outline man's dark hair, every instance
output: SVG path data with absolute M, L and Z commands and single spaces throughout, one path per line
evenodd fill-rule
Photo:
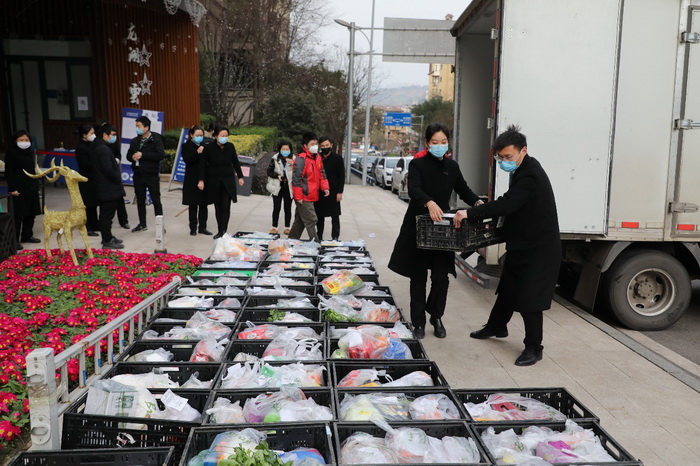
M 426 129 L 425 136 L 425 140 L 429 142 L 432 138 L 437 132 L 443 132 L 448 139 L 450 138 L 450 132 L 449 128 L 445 125 L 440 123 L 434 123 L 429 125 Z
M 318 137 L 315 133 L 311 132 L 308 132 L 303 135 L 302 140 L 302 145 L 307 145 L 310 141 L 314 140 L 318 141 Z
M 520 132 L 520 127 L 516 125 L 510 125 L 506 130 L 497 137 L 493 145 L 493 151 L 499 151 L 511 145 L 513 145 L 519 152 L 523 147 L 527 146 L 526 136 Z
M 319 144 L 320 144 L 326 141 L 330 142 L 331 145 L 334 145 L 334 143 L 332 139 L 330 137 L 326 136 L 321 136 L 318 140 Z
M 137 118 L 136 119 L 135 121 L 140 123 L 145 127 L 149 128 L 150 131 L 151 124 L 151 120 L 147 117 L 145 116 L 141 116 Z
M 105 123 L 100 126 L 97 131 L 97 137 L 102 138 L 104 134 L 108 134 L 109 135 L 113 132 L 117 132 L 116 127 L 114 126 L 110 123 Z

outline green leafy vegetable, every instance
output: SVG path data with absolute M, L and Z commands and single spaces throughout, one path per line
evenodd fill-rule
M 269 322 L 278 322 L 282 321 L 286 317 L 287 313 L 286 311 L 282 311 L 278 309 L 273 309 L 269 311 L 269 316 L 267 320 Z
M 270 449 L 267 442 L 263 441 L 252 452 L 240 446 L 235 447 L 234 454 L 225 459 L 218 462 L 216 466 L 291 466 L 294 462 L 283 462 L 279 456 L 274 451 Z

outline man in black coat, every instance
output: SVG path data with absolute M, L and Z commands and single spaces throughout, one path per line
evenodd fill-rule
M 99 222 L 103 247 L 109 249 L 123 249 L 123 242 L 112 234 L 111 227 L 119 202 L 123 203 L 123 198 L 125 194 L 121 178 L 121 170 L 112 150 L 109 145 L 115 143 L 117 136 L 116 128 L 109 123 L 98 128 L 98 136 L 93 143 L 90 155 L 90 160 L 93 165 L 93 173 L 98 198 L 100 202 L 99 207 Z
M 345 177 L 344 161 L 342 157 L 334 151 L 333 142 L 327 137 L 323 136 L 319 140 L 320 153 L 323 159 L 323 164 L 325 173 L 328 180 L 330 193 L 329 196 L 320 196 L 318 201 L 314 203 L 316 214 L 318 218 L 317 223 L 317 232 L 319 239 L 323 240 L 323 234 L 325 227 L 325 217 L 331 217 L 331 222 L 332 226 L 331 235 L 332 240 L 338 240 L 340 235 L 340 227 L 341 203 L 343 196 Z
M 137 136 L 132 139 L 126 158 L 132 163 L 134 187 L 136 196 L 139 219 L 139 223 L 131 232 L 147 231 L 146 211 L 147 189 L 150 194 L 156 216 L 163 215 L 160 193 L 160 178 L 159 172 L 161 160 L 165 157 L 164 146 L 161 135 L 150 131 L 151 122 L 148 117 L 143 116 L 136 118 L 136 128 Z
M 550 308 L 561 262 L 561 243 L 555 199 L 549 178 L 538 161 L 528 155 L 526 138 L 514 125 L 496 138 L 493 148 L 500 168 L 510 173 L 509 190 L 495 201 L 466 210 L 459 210 L 454 219 L 455 225 L 459 225 L 463 218 L 488 218 L 505 216 L 504 231 L 507 252 L 501 278 L 496 292 L 498 296 L 485 327 L 470 334 L 471 338 L 482 339 L 496 336 L 502 338 L 508 336 L 507 325 L 515 311 L 522 313 L 525 330 L 525 349 L 514 363 L 520 366 L 531 365 L 542 359 L 543 311 Z

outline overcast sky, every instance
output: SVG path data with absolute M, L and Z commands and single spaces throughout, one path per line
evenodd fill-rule
M 453 14 L 455 21 L 466 8 L 471 0 L 441 0 L 436 2 L 428 0 L 375 0 L 375 27 L 383 27 L 384 17 L 414 18 L 421 19 L 445 19 L 446 14 Z M 337 18 L 350 22 L 355 22 L 358 27 L 370 27 L 372 14 L 372 0 L 327 0 L 328 22 L 320 31 L 320 39 L 324 46 L 332 48 L 339 47 L 347 54 L 349 46 L 349 34 L 348 29 L 337 24 L 333 20 Z M 382 87 L 387 88 L 408 85 L 428 85 L 428 64 L 414 64 L 382 62 L 380 57 L 374 57 L 373 62 L 375 68 L 383 78 Z M 356 33 L 355 46 L 357 52 L 366 52 L 369 48 L 369 43 L 360 32 Z M 375 31 L 374 40 L 374 48 L 377 53 L 381 52 L 382 42 L 382 31 Z M 370 31 L 366 29 L 365 33 L 370 37 Z

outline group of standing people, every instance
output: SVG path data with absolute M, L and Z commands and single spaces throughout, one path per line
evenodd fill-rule
M 302 138 L 302 150 L 296 157 L 292 157 L 292 144 L 285 140 L 279 142 L 277 151 L 273 156 L 267 170 L 268 182 L 266 187 L 273 197 L 272 227 L 269 233 L 274 234 L 278 233 L 279 216 L 284 206 L 284 234 L 288 234 L 290 239 L 300 239 L 302 234 L 306 229 L 310 240 L 321 241 L 325 230 L 325 217 L 331 217 L 331 240 L 338 240 L 340 235 L 340 219 L 345 177 L 343 158 L 334 151 L 333 140 L 324 136 L 320 138 L 313 133 L 305 133 Z M 296 207 L 294 221 L 290 228 L 292 199 Z
M 519 312 L 523 319 L 525 331 L 525 348 L 514 364 L 521 366 L 530 366 L 543 358 L 543 311 L 550 308 L 559 270 L 561 255 L 561 245 L 555 199 L 550 181 L 540 163 L 528 154 L 526 137 L 514 125 L 498 136 L 493 145 L 494 156 L 500 169 L 510 174 L 509 190 L 493 202 L 484 202 L 469 188 L 462 175 L 458 163 L 446 156 L 449 149 L 449 129 L 442 124 L 430 124 L 426 130 L 425 141 L 428 154 L 419 158 L 414 158 L 409 166 L 408 192 L 411 199 L 388 265 L 391 270 L 410 279 L 410 314 L 416 338 L 424 338 L 427 312 L 436 337 L 445 339 L 447 332 L 442 320 L 445 311 L 449 281 L 448 274 L 455 276 L 454 252 L 418 249 L 416 237 L 416 216 L 428 214 L 433 221 L 442 221 L 444 211 L 448 210 L 453 191 L 472 208 L 457 211 L 453 219 L 454 227 L 459 228 L 465 219 L 504 218 L 504 233 L 507 252 L 497 291 L 497 299 L 483 328 L 469 334 L 473 339 L 503 338 L 508 336 L 507 326 L 514 312 Z M 431 278 L 430 291 L 426 296 L 428 270 Z

